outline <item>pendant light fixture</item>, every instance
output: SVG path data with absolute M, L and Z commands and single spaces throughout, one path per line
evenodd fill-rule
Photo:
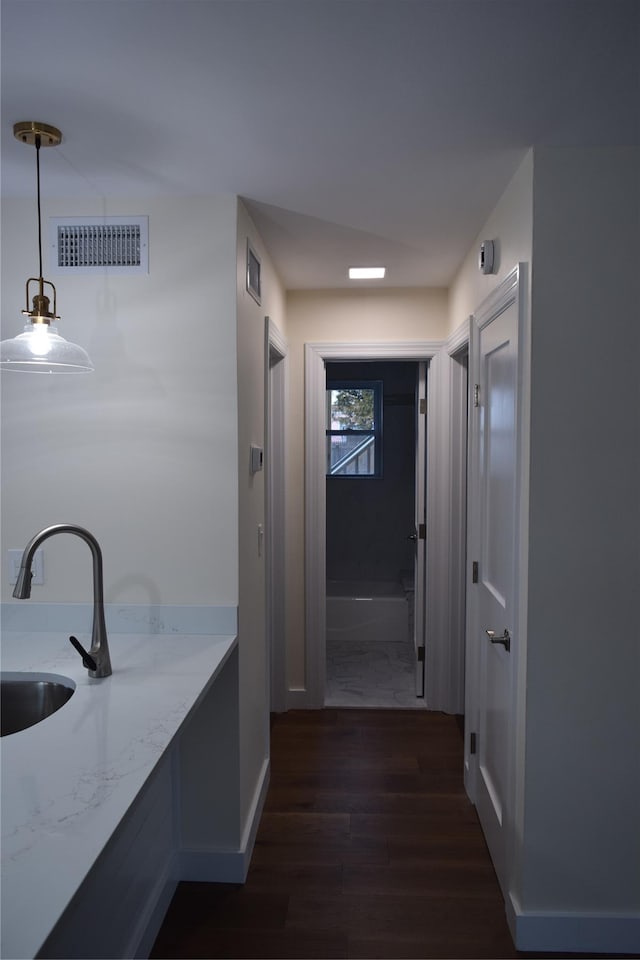
M 60 319 L 56 312 L 56 290 L 53 284 L 43 278 L 40 188 L 40 147 L 58 146 L 63 136 L 58 129 L 43 123 L 27 121 L 15 124 L 13 130 L 17 140 L 36 147 L 38 235 L 39 253 L 39 276 L 29 278 L 26 283 L 26 309 L 21 312 L 28 318 L 23 332 L 12 339 L 3 340 L 0 344 L 0 367 L 3 371 L 57 373 L 84 373 L 93 371 L 94 367 L 86 351 L 81 347 L 64 339 L 59 335 L 55 321 Z M 32 299 L 32 308 L 29 310 L 29 292 L 31 283 L 37 285 L 37 291 Z M 53 290 L 53 310 L 50 309 L 50 297 L 45 294 L 45 286 Z

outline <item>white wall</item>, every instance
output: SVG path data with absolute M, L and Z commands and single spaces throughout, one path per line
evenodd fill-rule
M 2 551 L 20 547 L 43 526 L 62 521 L 83 524 L 96 535 L 103 549 L 106 603 L 239 605 L 239 785 L 241 830 L 249 827 L 260 795 L 268 754 L 268 709 L 265 638 L 265 558 L 258 556 L 258 523 L 264 523 L 264 473 L 249 473 L 249 442 L 264 446 L 264 315 L 284 330 L 284 293 L 264 246 L 243 205 L 230 195 L 213 197 L 111 202 L 107 205 L 62 201 L 46 203 L 43 216 L 149 214 L 150 274 L 128 278 L 107 275 L 57 280 L 61 333 L 87 347 L 97 369 L 92 375 L 64 377 L 7 374 L 2 377 Z M 3 336 L 10 336 L 21 329 L 25 279 L 34 272 L 33 203 L 7 202 L 3 209 Z M 86 545 L 72 537 L 60 537 L 45 544 L 46 586 L 33 588 L 33 601 L 90 601 L 91 566 Z M 249 235 L 262 261 L 263 299 L 259 306 L 245 289 L 246 240 Z M 3 598 L 10 598 L 7 564 L 3 562 Z
M 490 293 L 508 274 L 518 262 L 530 262 L 532 247 L 532 196 L 533 152 L 529 151 L 488 219 L 471 245 L 450 289 L 449 312 L 449 335 L 465 321 Z M 496 252 L 495 274 L 483 275 L 478 268 L 479 247 L 482 240 L 494 240 Z
M 289 347 L 289 398 L 287 424 L 287 641 L 288 685 L 290 689 L 303 689 L 305 685 L 305 665 L 304 502 L 304 344 L 308 342 L 356 342 L 445 339 L 447 331 L 447 291 L 442 289 L 369 289 L 365 290 L 307 291 L 289 291 L 287 295 L 287 336 Z
M 637 598 L 640 581 L 640 396 L 638 370 L 640 358 L 639 312 L 640 296 L 640 150 L 612 149 L 537 149 L 534 160 L 534 231 L 532 313 L 532 383 L 525 813 L 522 900 L 528 910 L 559 909 L 637 913 L 640 905 L 640 763 L 640 652 Z
M 10 598 L 6 559 L 7 548 L 23 548 L 28 539 L 45 525 L 67 521 L 85 526 L 97 536 L 104 553 L 105 599 L 108 603 L 233 604 L 238 602 L 236 336 L 235 325 L 236 199 L 230 196 L 83 202 L 69 200 L 43 203 L 45 231 L 48 216 L 149 214 L 149 276 L 59 278 L 44 272 L 57 286 L 61 334 L 87 347 L 96 367 L 94 374 L 56 377 L 7 373 L 2 380 L 2 598 Z M 38 271 L 34 202 L 6 200 L 2 212 L 2 317 L 4 338 L 22 330 L 25 280 Z M 44 544 L 46 585 L 32 588 L 33 601 L 81 602 L 91 599 L 91 568 L 87 546 L 75 537 L 58 537 Z
M 237 313 L 238 399 L 239 581 L 240 764 L 242 819 L 245 823 L 253 803 L 257 803 L 269 750 L 269 725 L 268 654 L 266 647 L 265 541 L 259 556 L 258 525 L 265 526 L 265 472 L 249 473 L 250 443 L 265 447 L 265 315 L 269 317 L 282 333 L 284 326 L 284 291 L 264 245 L 244 205 L 237 202 Z M 261 305 L 246 291 L 246 259 L 247 237 L 261 261 Z

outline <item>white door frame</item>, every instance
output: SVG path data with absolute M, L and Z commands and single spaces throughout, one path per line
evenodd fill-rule
M 441 667 L 443 674 L 442 683 L 449 688 L 449 711 L 463 715 L 465 711 L 466 588 L 468 449 L 468 430 L 469 382 L 468 367 L 470 332 L 470 318 L 458 328 L 447 342 L 449 381 L 448 385 L 449 437 L 450 541 L 449 564 L 449 632 L 450 640 Z
M 449 359 L 444 341 L 400 341 L 392 342 L 305 343 L 305 692 L 304 705 L 313 708 L 324 707 L 326 668 L 326 544 L 325 361 L 344 360 L 429 360 L 427 395 L 428 414 L 427 463 L 427 603 L 426 632 L 427 638 L 425 700 L 429 709 L 445 709 L 449 691 L 442 688 L 440 673 L 432 666 L 447 655 L 449 610 L 449 475 L 447 394 L 442 383 L 448 380 Z
M 514 569 L 514 616 L 516 643 L 512 644 L 514 688 L 512 694 L 508 749 L 510 761 L 507 808 L 506 884 L 514 874 L 517 851 L 517 836 L 523 825 L 522 765 L 524 756 L 528 538 L 529 447 L 530 425 L 530 327 L 526 264 L 520 262 L 472 314 L 472 331 L 485 323 L 516 301 L 518 309 L 518 333 L 515 488 L 516 492 Z M 477 755 L 471 751 L 470 734 L 478 730 L 478 653 L 476 639 L 478 631 L 477 593 L 473 587 L 472 562 L 480 556 L 480 535 L 478 511 L 475 507 L 474 493 L 479 485 L 478 433 L 470 416 L 469 445 L 469 508 L 467 566 L 467 632 L 465 710 L 467 733 L 465 739 L 465 787 L 470 798 L 475 804 L 477 793 Z M 470 386 L 478 381 L 477 337 L 472 334 L 469 367 Z
M 426 497 L 427 491 L 426 472 L 427 464 L 426 447 L 428 432 L 427 428 L 428 362 L 418 360 L 417 379 L 415 393 L 415 412 L 414 416 L 415 434 L 414 497 L 414 560 L 413 623 L 412 640 L 414 651 L 415 690 L 416 696 L 425 699 L 426 615 L 426 558 L 427 554 L 426 525 Z M 421 537 L 421 527 L 426 533 Z M 420 409 L 424 403 L 425 410 Z
M 269 317 L 265 317 L 265 484 L 266 614 L 267 655 L 270 710 L 281 713 L 287 709 L 286 622 L 285 520 L 285 417 L 288 344 Z

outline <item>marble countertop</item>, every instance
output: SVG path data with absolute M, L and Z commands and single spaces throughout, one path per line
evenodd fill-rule
M 237 640 L 234 636 L 114 634 L 108 637 L 114 675 L 102 680 L 91 680 L 65 634 L 45 633 L 3 633 L 1 670 L 55 674 L 72 679 L 77 688 L 66 705 L 41 723 L 1 739 L 2 765 L 2 957 L 34 957 L 177 733 L 222 668 Z

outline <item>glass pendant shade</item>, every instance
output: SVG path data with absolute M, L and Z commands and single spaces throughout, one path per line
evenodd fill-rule
M 36 323 L 28 322 L 24 327 L 24 332 L 11 339 L 0 342 L 0 365 L 3 371 L 48 373 L 85 373 L 94 371 L 94 367 L 86 351 L 81 347 L 66 340 L 58 334 L 56 324 Z

